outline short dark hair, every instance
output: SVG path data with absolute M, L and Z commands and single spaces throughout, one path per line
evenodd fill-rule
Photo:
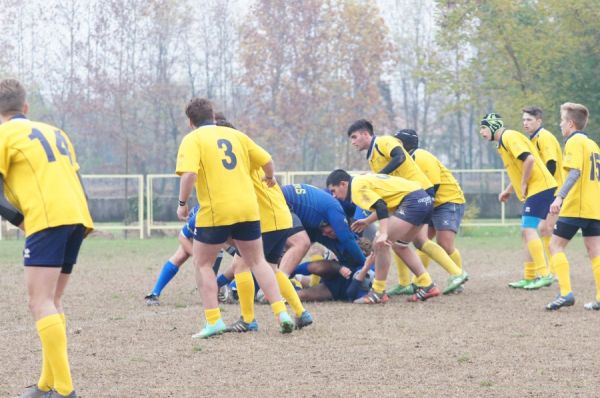
M 528 114 L 536 118 L 537 119 L 542 119 L 543 115 L 543 111 L 541 108 L 534 106 L 530 106 L 522 109 L 523 112 Z
M 26 92 L 22 84 L 17 79 L 5 79 L 0 82 L 0 114 L 5 115 L 14 114 L 23 112 L 23 108 L 26 101 Z
M 208 99 L 195 97 L 191 99 L 187 106 L 185 111 L 186 115 L 190 120 L 193 125 L 197 127 L 209 121 L 211 122 L 214 121 L 214 113 L 212 103 Z
M 370 136 L 374 134 L 373 130 L 373 126 L 371 122 L 365 119 L 361 119 L 356 121 L 348 128 L 347 133 L 348 136 L 357 131 L 365 131 L 369 132 Z
M 345 170 L 341 169 L 336 169 L 330 173 L 326 180 L 326 184 L 328 188 L 330 185 L 335 186 L 339 186 L 342 181 L 350 182 L 352 178 Z

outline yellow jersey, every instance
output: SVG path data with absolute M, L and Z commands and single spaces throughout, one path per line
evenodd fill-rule
M 24 229 L 27 236 L 48 228 L 68 225 L 83 224 L 89 231 L 94 227 L 83 188 L 77 174 L 79 167 L 73 146 L 69 138 L 62 130 L 47 124 L 31 121 L 23 117 L 18 116 L 0 125 L 0 172 L 4 179 L 4 189 L 7 199 L 24 215 Z
M 541 128 L 533 134 L 530 139 L 538 151 L 545 166 L 549 161 L 554 160 L 556 163 L 556 169 L 553 175 L 559 187 L 563 185 L 564 179 L 563 159 L 561 147 L 559 142 L 553 134 L 544 128 Z
M 381 174 L 367 174 L 354 177 L 351 182 L 351 198 L 352 202 L 362 209 L 371 210 L 373 205 L 380 199 L 384 200 L 390 213 L 396 210 L 406 195 L 422 189 L 419 183 L 399 177 Z
M 292 228 L 293 223 L 291 213 L 279 184 L 269 188 L 263 180 L 265 174 L 261 167 L 257 167 L 252 170 L 251 174 L 258 203 L 260 216 L 261 229 L 261 233 L 264 233 Z
M 575 169 L 580 170 L 581 174 L 575 184 L 564 199 L 559 215 L 563 217 L 573 217 L 600 220 L 600 150 L 597 144 L 586 136 L 583 132 L 578 131 L 570 135 L 566 141 L 564 153 L 564 166 L 566 173 L 570 169 Z
M 271 160 L 270 155 L 247 136 L 241 132 L 227 127 L 211 125 L 198 127 L 183 138 L 179 148 L 176 167 L 176 173 L 180 175 L 186 172 L 197 174 L 196 190 L 198 201 L 201 205 L 196 220 L 196 227 L 209 227 L 230 225 L 242 222 L 258 221 L 260 217 L 255 191 L 250 173 L 252 168 L 263 166 Z
M 416 149 L 412 155 L 419 169 L 423 171 L 431 183 L 439 186 L 436 192 L 434 200 L 434 208 L 442 204 L 448 203 L 465 204 L 465 198 L 462 190 L 458 182 L 449 170 L 434 155 L 427 151 L 422 149 Z
M 390 173 L 391 176 L 401 177 L 409 180 L 418 182 L 423 189 L 426 190 L 433 187 L 433 185 L 419 168 L 412 158 L 404 148 L 400 140 L 391 136 L 374 136 L 367 153 L 367 158 L 372 172 L 378 173 L 391 161 L 391 153 L 394 148 L 400 148 L 404 153 L 406 159 L 397 169 Z
M 517 198 L 522 201 L 540 192 L 557 187 L 557 183 L 546 167 L 537 151 L 530 140 L 522 134 L 514 130 L 505 130 L 501 136 L 498 145 L 498 150 L 506 169 Z M 534 157 L 534 163 L 528 183 L 527 197 L 523 197 L 521 186 L 521 180 L 523 173 L 523 162 L 517 158 L 526 151 Z

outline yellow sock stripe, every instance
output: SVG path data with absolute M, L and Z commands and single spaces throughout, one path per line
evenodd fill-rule
M 218 308 L 213 308 L 211 309 L 207 309 L 204 311 L 206 320 L 209 325 L 214 325 L 221 317 L 220 309 Z

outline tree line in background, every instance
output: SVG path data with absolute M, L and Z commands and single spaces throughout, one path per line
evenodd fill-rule
M 418 130 L 423 144 L 453 168 L 483 168 L 500 166 L 493 146 L 478 137 L 480 116 L 493 110 L 502 114 L 508 127 L 520 129 L 521 107 L 537 104 L 546 111 L 546 127 L 558 136 L 559 105 L 565 101 L 584 102 L 592 112 L 589 133 L 600 133 L 600 80 L 597 76 L 600 59 L 600 12 L 595 0 L 511 0 L 424 0 L 308 0 L 300 1 L 182 0 L 54 0 L 39 1 L 1 0 L 0 75 L 20 78 L 28 88 L 33 118 L 45 120 L 65 129 L 75 142 L 84 173 L 171 173 L 179 141 L 190 130 L 183 111 L 191 96 L 207 96 L 240 129 L 271 151 L 279 170 L 329 170 L 335 167 L 365 169 L 365 160 L 350 147 L 345 130 L 358 117 L 373 120 L 377 134 L 389 134 L 402 127 Z

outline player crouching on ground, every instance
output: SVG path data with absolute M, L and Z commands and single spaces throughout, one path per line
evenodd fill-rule
M 417 287 L 415 294 L 409 297 L 408 302 L 423 301 L 441 294 L 440 290 L 434 283 L 418 257 L 409 247 L 409 243 L 413 241 L 424 225 L 428 223 L 433 210 L 433 200 L 417 183 L 399 177 L 377 174 L 352 177 L 344 170 L 339 169 L 332 172 L 327 179 L 327 187 L 337 199 L 350 200 L 358 206 L 364 209 L 372 210 L 373 214 L 365 219 L 369 224 L 379 219 L 379 232 L 373 243 L 375 254 L 375 278 L 372 289 L 367 295 L 362 298 L 362 302 L 370 304 L 387 302 L 388 298 L 385 292 L 385 287 L 391 259 L 390 245 L 394 251 L 406 264 L 416 277 L 415 283 Z M 392 217 L 388 214 L 393 211 Z
M 584 308 L 591 310 L 600 310 L 600 207 L 597 202 L 600 195 L 600 150 L 597 144 L 586 135 L 582 130 L 586 127 L 589 116 L 589 111 L 585 106 L 573 103 L 566 103 L 561 106 L 561 120 L 560 125 L 563 135 L 566 139 L 564 151 L 564 168 L 569 171 L 566 180 L 549 210 L 554 214 L 560 214 L 550 242 L 551 262 L 557 274 L 560 290 L 559 296 L 545 307 L 549 310 L 556 310 L 564 306 L 571 306 L 576 302 L 570 284 L 569 262 L 563 250 L 581 227 L 585 245 L 591 262 L 597 290 L 595 301 L 585 304 Z

